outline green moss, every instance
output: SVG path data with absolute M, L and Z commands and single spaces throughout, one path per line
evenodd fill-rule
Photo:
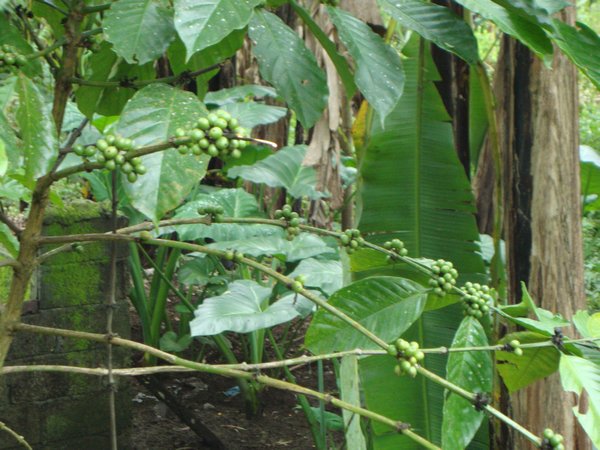
M 43 308 L 49 308 L 75 306 L 102 303 L 104 299 L 104 293 L 101 269 L 98 264 L 89 263 L 60 265 L 52 266 L 43 270 L 42 277 Z
M 48 209 L 45 219 L 45 223 L 60 223 L 64 225 L 70 225 L 79 222 L 100 217 L 104 215 L 109 215 L 108 203 L 103 202 L 102 204 L 87 200 L 77 200 L 60 206 L 54 205 Z
M 2 267 L 0 270 L 0 303 L 5 303 L 7 299 L 10 287 L 12 276 L 12 269 L 9 267 Z

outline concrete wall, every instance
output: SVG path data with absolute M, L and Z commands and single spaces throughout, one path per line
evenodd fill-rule
M 34 449 L 64 450 L 105 450 L 110 448 L 109 434 L 108 391 L 105 378 L 86 375 L 36 372 L 6 375 L 0 379 L 0 420 L 25 437 Z M 26 306 L 23 322 L 38 325 L 101 333 L 105 333 L 106 321 L 110 243 L 85 245 L 83 253 L 68 251 L 49 258 L 38 271 L 31 295 L 33 299 Z M 6 365 L 53 364 L 98 367 L 106 367 L 106 345 L 87 341 L 20 333 L 16 336 Z M 49 211 L 45 224 L 44 235 L 56 235 L 101 232 L 110 230 L 110 216 L 102 206 L 92 202 L 83 201 Z M 122 337 L 130 337 L 130 327 L 127 298 L 127 244 L 118 244 L 117 304 L 113 320 L 113 331 Z M 131 421 L 131 398 L 126 380 L 119 379 L 116 403 L 120 448 L 128 448 L 128 432 Z M 113 362 L 115 367 L 129 367 L 129 351 L 115 348 Z M 0 449 L 22 448 L 7 434 L 0 431 Z

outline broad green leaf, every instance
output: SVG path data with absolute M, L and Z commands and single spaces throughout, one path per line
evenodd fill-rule
M 344 429 L 344 422 L 341 416 L 337 414 L 327 411 L 325 411 L 323 416 L 325 429 L 331 431 L 340 431 Z M 311 407 L 316 419 L 319 424 L 321 423 L 321 416 L 319 407 Z
M 304 286 L 321 289 L 325 294 L 330 295 L 341 288 L 343 279 L 342 266 L 339 261 L 325 260 L 319 260 L 312 258 L 307 259 L 302 259 L 298 266 L 288 276 L 292 278 L 299 276 L 304 276 Z
M 108 41 L 112 43 L 115 52 L 131 64 L 144 64 L 152 61 L 163 54 L 175 36 L 172 13 L 164 7 L 156 0 L 119 0 L 111 4 L 110 9 L 106 12 L 103 22 L 104 32 Z
M 565 390 L 573 392 L 578 396 L 578 401 L 579 405 L 573 408 L 573 412 L 591 440 L 595 447 L 600 447 L 600 366 L 588 360 L 574 356 L 562 355 L 560 359 L 560 370 L 561 382 Z
M 20 54 L 28 55 L 34 52 L 33 48 L 31 46 L 23 37 L 23 35 L 19 29 L 13 26 L 9 20 L 6 14 L 2 13 L 0 16 L 0 45 L 5 44 L 13 46 Z M 23 73 L 29 77 L 33 77 L 42 74 L 42 67 L 39 58 L 34 58 L 29 60 L 19 71 Z
M 517 39 L 528 47 L 541 58 L 544 59 L 553 54 L 552 43 L 542 28 L 538 25 L 517 14 L 512 13 L 491 0 L 457 0 L 457 2 L 477 14 L 493 22 L 501 30 L 505 33 Z
M 125 107 L 117 127 L 117 132 L 126 137 L 134 139 L 136 146 L 146 146 L 163 142 L 175 134 L 176 128 L 189 126 L 199 117 L 207 113 L 206 108 L 193 94 L 162 84 L 153 84 L 138 91 Z M 132 206 L 154 221 L 160 220 L 167 212 L 176 208 L 204 176 L 209 158 L 202 156 L 198 158 L 192 155 L 180 155 L 175 148 L 144 156 L 142 160 L 148 171 L 134 183 L 125 182 L 124 187 Z
M 344 86 L 348 98 L 352 97 L 356 90 L 354 79 L 347 62 L 338 52 L 334 43 L 328 37 L 318 24 L 314 21 L 309 12 L 298 4 L 295 0 L 290 1 L 291 6 L 325 50 L 334 65 L 339 76 Z
M 382 339 L 389 342 L 397 338 L 413 324 L 423 311 L 427 297 L 427 292 L 422 286 L 409 280 L 395 277 L 372 277 L 355 282 L 335 292 L 329 299 L 329 304 L 337 308 L 348 315 Z M 317 311 L 306 333 L 305 345 L 312 353 L 320 354 L 357 348 L 372 349 L 378 347 L 371 340 L 339 318 L 322 309 Z
M 195 311 L 195 319 L 190 322 L 190 328 L 193 336 L 203 336 L 219 334 L 224 331 L 231 331 L 241 333 L 246 333 L 273 326 L 289 321 L 298 316 L 298 313 L 290 301 L 283 302 L 279 301 L 268 306 L 268 300 L 271 294 L 271 288 L 264 287 L 251 280 L 237 280 L 228 285 L 228 290 L 220 296 L 207 298 Z
M 190 346 L 193 341 L 192 335 L 186 334 L 180 337 L 173 331 L 169 331 L 162 335 L 159 342 L 159 346 L 161 350 L 168 352 L 181 352 L 185 350 Z
M 259 65 L 259 69 L 263 78 L 274 86 L 287 103 L 290 108 L 296 112 L 298 119 L 305 128 L 311 128 L 320 117 L 326 105 L 328 93 L 326 76 L 318 66 L 315 57 L 307 48 L 299 36 L 274 14 L 264 11 L 257 11 L 252 19 L 249 29 L 249 35 L 254 45 L 253 51 Z
M 2 247 L 14 258 L 18 257 L 19 246 L 19 242 L 15 236 L 11 231 L 6 224 L 0 222 L 0 246 Z
M 310 167 L 304 167 L 302 164 L 307 148 L 304 144 L 295 146 L 283 148 L 273 155 L 250 166 L 237 166 L 230 168 L 227 175 L 231 178 L 239 177 L 247 181 L 265 184 L 271 187 L 284 187 L 292 197 L 299 198 L 306 196 L 315 200 L 325 196 L 325 194 L 316 190 L 316 172 L 314 168 Z
M 514 392 L 527 386 L 537 380 L 546 377 L 555 372 L 558 368 L 560 354 L 556 348 L 552 347 L 540 347 L 531 349 L 523 348 L 523 356 L 517 356 L 512 352 L 496 351 L 496 357 L 497 362 L 496 367 L 509 391 Z M 499 343 L 505 343 L 515 339 L 523 344 L 527 343 L 548 342 L 548 337 L 534 332 L 518 332 L 507 335 Z
M 600 338 L 600 312 L 597 312 L 591 315 L 586 311 L 580 310 L 573 317 L 573 322 L 580 334 L 585 338 Z M 595 345 L 600 345 L 600 341 L 595 341 Z
M 201 257 L 195 253 L 186 255 L 190 259 L 183 263 L 182 263 L 177 273 L 178 281 L 186 285 L 206 285 L 216 268 L 213 258 L 207 258 L 205 254 L 199 254 L 203 256 Z
M 253 102 L 237 102 L 235 103 L 228 103 L 221 106 L 221 109 L 228 111 L 234 117 L 239 121 L 240 126 L 250 129 L 255 127 L 255 126 L 274 123 L 287 116 L 288 110 L 282 107 L 274 106 Z
M 246 27 L 253 13 L 253 8 L 259 4 L 261 0 L 205 0 L 201 2 L 193 0 L 176 0 L 174 4 L 175 12 L 175 27 L 187 50 L 187 59 L 189 59 L 193 54 L 219 42 L 233 31 Z
M 256 257 L 267 255 L 281 257 L 288 262 L 294 262 L 320 255 L 335 253 L 335 250 L 325 244 L 325 242 L 319 237 L 309 233 L 302 233 L 291 241 L 289 241 L 280 234 L 265 236 L 263 232 L 262 236 L 250 237 L 240 240 L 222 241 L 210 244 L 209 247 L 222 250 L 235 249 L 249 256 Z
M 443 415 L 444 388 L 420 375 L 415 378 L 404 376 L 397 377 L 394 373 L 394 367 L 397 363 L 396 359 L 387 355 L 367 357 L 359 362 L 362 387 L 367 408 L 385 416 L 408 423 L 422 436 L 440 446 Z M 401 337 L 410 341 L 417 341 L 422 348 L 431 348 L 448 345 L 452 340 L 456 330 L 456 325 L 462 318 L 462 313 L 459 307 L 454 306 L 441 310 L 425 312 Z M 372 421 L 373 450 L 421 450 L 422 446 L 396 432 L 389 427 Z M 428 354 L 422 363 L 424 367 L 442 377 L 446 375 L 447 355 Z
M 382 128 L 378 121 L 374 121 L 370 140 L 359 161 L 361 182 L 359 193 L 362 204 L 359 227 L 375 245 L 396 238 L 403 241 L 411 257 L 437 259 L 441 257 L 453 262 L 459 273 L 459 281 L 485 282 L 485 269 L 479 250 L 479 235 L 474 217 L 475 207 L 469 182 L 455 152 L 449 118 L 434 83 L 438 78 L 436 69 L 426 49 L 420 48 L 418 37 L 405 45 L 404 52 L 408 57 L 403 61 L 406 78 L 405 92 Z
M 476 40 L 471 29 L 461 18 L 445 7 L 430 3 L 424 0 L 378 0 L 384 12 L 388 14 L 401 25 L 416 32 L 424 38 L 434 43 L 445 50 L 456 54 L 470 64 L 475 64 L 479 59 Z
M 298 313 L 301 318 L 305 318 L 310 314 L 314 312 L 316 308 L 316 304 L 307 298 L 299 294 L 295 293 L 290 293 L 290 294 L 282 296 L 279 301 L 282 302 L 291 303 Z M 310 292 L 317 296 L 322 298 L 322 294 L 318 291 L 308 289 Z
M 17 83 L 17 91 L 19 99 L 19 105 L 16 112 L 16 119 L 20 132 L 23 146 L 25 178 L 27 184 L 32 184 L 35 179 L 49 172 L 57 158 L 59 149 L 57 131 L 52 118 L 51 105 L 33 82 L 21 74 Z
M 80 86 L 75 92 L 77 106 L 86 117 L 91 118 L 95 114 L 110 116 L 120 114 L 127 101 L 134 95 L 135 90 L 127 85 L 127 80 L 152 80 L 155 76 L 153 65 L 149 63 L 142 66 L 128 64 L 112 50 L 112 46 L 107 42 L 102 42 L 99 52 L 92 54 L 87 61 L 84 76 L 86 80 L 100 82 L 122 82 L 123 86 L 116 87 L 112 86 L 106 87 Z
M 448 393 L 444 403 L 444 408 L 442 430 L 442 448 L 465 448 L 471 441 L 477 432 L 484 418 L 483 412 L 476 410 L 470 402 L 454 393 Z M 468 351 L 450 353 L 447 365 L 447 380 L 469 391 L 479 393 L 491 393 L 492 388 L 493 370 L 491 354 L 487 351 Z M 485 331 L 477 319 L 467 315 L 463 320 L 457 331 L 451 348 L 459 348 L 489 345 Z
M 382 123 L 395 106 L 402 95 L 404 84 L 404 75 L 400 58 L 398 52 L 384 42 L 380 36 L 374 33 L 368 25 L 350 14 L 338 8 L 328 7 L 327 10 L 339 34 L 341 40 L 348 50 L 355 63 L 355 81 L 359 89 L 369 103 L 378 113 Z
M 554 31 L 553 36 L 555 42 L 559 47 L 572 61 L 592 82 L 596 87 L 600 89 L 600 37 L 593 30 L 583 23 L 576 22 L 577 28 L 572 27 L 559 20 L 553 20 Z
M 340 366 L 339 376 L 340 382 L 340 399 L 356 406 L 361 406 L 361 397 L 359 376 L 358 369 L 358 358 L 354 355 L 343 357 Z M 367 448 L 366 441 L 361 428 L 361 421 L 359 416 L 343 408 L 342 412 L 344 421 L 347 450 L 363 450 Z
M 273 98 L 277 98 L 277 92 L 271 87 L 259 85 L 243 85 L 207 93 L 204 99 L 206 104 L 215 104 L 219 106 L 222 106 L 229 103 L 234 103 L 247 100 L 260 99 L 267 97 Z

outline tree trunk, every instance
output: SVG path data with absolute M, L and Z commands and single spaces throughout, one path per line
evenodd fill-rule
M 586 308 L 583 287 L 583 266 L 578 148 L 577 72 L 562 54 L 556 53 L 550 70 L 523 45 L 506 38 L 504 42 L 504 60 L 497 74 L 504 90 L 498 102 L 502 141 L 504 185 L 504 235 L 507 247 L 508 294 L 510 303 L 517 303 L 521 297 L 520 281 L 527 282 L 529 292 L 539 306 L 571 318 L 577 310 Z M 564 393 L 557 373 L 514 394 L 513 399 L 514 418 L 539 436 L 546 426 L 564 434 L 567 448 L 588 449 L 592 446 L 571 411 L 576 402 L 572 393 Z M 571 24 L 574 19 L 574 12 L 570 9 L 561 17 Z M 515 448 L 529 448 L 526 443 L 515 435 Z

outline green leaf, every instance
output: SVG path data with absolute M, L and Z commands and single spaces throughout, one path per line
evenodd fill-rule
M 355 282 L 335 292 L 329 299 L 329 303 L 354 319 L 385 341 L 390 342 L 403 334 L 422 313 L 427 297 L 427 293 L 424 287 L 409 280 L 395 277 L 372 277 Z M 341 319 L 320 308 L 315 315 L 306 333 L 305 345 L 312 353 L 320 354 L 357 348 L 370 349 L 377 348 L 376 344 Z
M 586 311 L 580 310 L 573 317 L 573 322 L 580 334 L 585 338 L 600 338 L 600 312 L 597 312 L 591 315 Z M 594 342 L 590 342 L 591 344 L 600 345 L 599 340 Z
M 266 97 L 275 98 L 277 97 L 277 92 L 271 87 L 259 85 L 243 85 L 207 93 L 204 99 L 206 104 L 215 104 L 219 106 L 222 106 L 229 103 L 234 103 L 242 101 L 257 99 L 261 99 Z
M 414 378 L 394 375 L 394 367 L 397 363 L 397 359 L 387 356 L 371 356 L 360 361 L 361 386 L 364 392 L 366 407 L 388 417 L 408 423 L 424 437 L 440 446 L 443 414 L 444 388 L 422 376 Z M 456 330 L 456 325 L 462 318 L 462 313 L 459 307 L 453 306 L 445 309 L 426 312 L 402 335 L 403 339 L 417 341 L 422 348 L 432 348 L 449 345 Z M 372 437 L 374 450 L 422 450 L 421 446 L 387 426 L 373 422 L 372 426 L 373 432 Z M 447 355 L 428 354 L 422 363 L 427 369 L 442 377 L 446 375 Z
M 333 431 L 340 431 L 344 429 L 344 422 L 341 416 L 337 414 L 328 411 L 324 411 L 324 425 L 326 430 Z M 319 407 L 311 407 L 316 419 L 319 424 L 321 423 L 321 416 Z
M 206 108 L 193 94 L 162 84 L 154 84 L 139 90 L 126 106 L 117 126 L 117 132 L 124 136 L 135 140 L 136 146 L 146 146 L 164 142 L 175 134 L 176 128 L 189 126 L 199 117 L 207 113 Z M 203 177 L 206 171 L 208 159 L 206 156 L 180 155 L 174 148 L 144 156 L 142 160 L 149 173 L 139 177 L 135 183 L 124 182 L 125 191 L 131 202 L 132 206 L 154 221 L 160 220 L 167 212 L 176 208 Z
M 476 434 L 484 418 L 483 412 L 476 410 L 470 402 L 454 393 L 448 393 L 444 403 L 442 431 L 442 448 L 465 448 Z M 447 366 L 447 380 L 471 392 L 484 393 L 491 393 L 493 375 L 491 354 L 487 351 L 467 351 L 450 353 Z M 451 348 L 459 348 L 488 345 L 485 331 L 477 319 L 467 315 L 463 320 L 457 331 Z
M 290 108 L 296 112 L 298 119 L 305 128 L 311 128 L 320 117 L 327 103 L 328 90 L 326 76 L 318 66 L 315 57 L 306 47 L 304 43 L 295 32 L 286 25 L 280 18 L 273 14 L 265 11 L 257 11 L 250 24 L 249 35 L 254 45 L 253 51 L 259 65 L 259 69 L 263 78 L 274 86 L 287 103 Z
M 578 401 L 579 405 L 573 408 L 573 412 L 591 440 L 595 447 L 600 447 L 600 366 L 589 361 L 575 356 L 562 355 L 560 359 L 560 370 L 561 382 L 565 390 L 573 392 L 578 396 Z
M 115 52 L 131 64 L 144 64 L 152 61 L 163 54 L 175 36 L 175 32 L 173 24 L 172 13 L 155 0 L 119 0 L 111 4 L 110 8 L 105 14 L 103 25 L 107 40 L 112 43 Z
M 264 287 L 251 280 L 237 280 L 228 285 L 228 289 L 223 295 L 207 298 L 195 311 L 196 318 L 190 322 L 190 328 L 193 336 L 203 336 L 219 334 L 224 331 L 231 331 L 241 333 L 246 333 L 273 326 L 289 321 L 298 316 L 298 313 L 290 300 L 285 302 L 279 301 L 268 306 L 268 300 L 271 294 L 271 288 Z
M 34 83 L 21 74 L 17 82 L 17 91 L 19 99 L 19 105 L 16 112 L 16 119 L 21 135 L 23 145 L 25 178 L 27 184 L 32 184 L 35 179 L 49 172 L 57 158 L 59 149 L 58 138 L 56 128 L 52 118 L 51 104 L 46 99 Z
M 538 25 L 517 14 L 512 13 L 491 0 L 457 0 L 457 2 L 477 14 L 493 22 L 505 33 L 517 39 L 528 47 L 541 58 L 544 59 L 553 53 L 552 43 L 542 28 Z
M 221 109 L 227 111 L 238 120 L 240 126 L 250 129 L 255 127 L 255 126 L 274 123 L 287 116 L 288 110 L 282 107 L 268 105 L 252 102 L 239 102 L 235 103 L 227 103 L 221 106 Z
M 188 334 L 182 335 L 180 338 L 174 331 L 169 331 L 161 336 L 159 343 L 160 349 L 167 352 L 181 352 L 185 350 L 190 346 L 193 341 L 192 336 Z
M 373 32 L 367 24 L 354 17 L 350 14 L 338 8 L 328 7 L 327 10 L 339 34 L 341 40 L 348 50 L 356 65 L 355 78 L 356 84 L 371 106 L 378 112 L 382 123 L 398 102 L 402 94 L 404 85 L 404 75 L 400 58 L 398 52 L 385 43 L 381 37 Z
M 307 148 L 304 144 L 295 146 L 283 148 L 273 155 L 250 166 L 235 166 L 228 170 L 228 177 L 232 178 L 239 177 L 247 181 L 265 184 L 271 187 L 284 187 L 292 197 L 299 198 L 306 196 L 314 200 L 318 199 L 325 196 L 325 194 L 316 190 L 316 172 L 314 168 L 302 166 L 302 162 L 306 153 Z
M 447 8 L 421 0 L 378 0 L 384 12 L 388 14 L 401 25 L 416 32 L 424 38 L 434 43 L 445 50 L 456 54 L 470 64 L 475 64 L 479 59 L 476 40 L 471 29 L 462 19 Z
M 340 78 L 344 86 L 347 97 L 351 98 L 354 94 L 356 90 L 354 79 L 347 62 L 338 52 L 334 43 L 328 37 L 318 24 L 314 21 L 308 11 L 299 5 L 295 0 L 291 0 L 290 3 L 292 7 L 321 45 L 326 52 L 333 63 Z
M 205 0 L 201 2 L 193 0 L 176 0 L 174 5 L 175 11 L 175 27 L 187 50 L 187 57 L 188 61 L 193 54 L 219 42 L 233 31 L 246 27 L 253 13 L 253 8 L 259 4 L 261 0 Z
M 325 294 L 330 295 L 341 288 L 343 276 L 342 271 L 342 266 L 339 261 L 325 260 L 319 260 L 312 258 L 307 259 L 302 259 L 296 268 L 288 276 L 292 278 L 299 276 L 304 276 L 304 286 L 321 289 Z
M 153 65 L 149 63 L 142 66 L 128 64 L 111 49 L 112 45 L 104 41 L 100 46 L 99 52 L 92 54 L 87 61 L 86 68 L 84 74 L 86 80 L 101 82 L 122 82 L 126 80 L 152 80 L 155 76 Z M 95 114 L 110 116 L 120 114 L 127 101 L 135 94 L 134 88 L 118 86 L 103 87 L 81 86 L 75 92 L 77 106 L 86 117 L 91 118 Z
M 553 15 L 566 7 L 571 5 L 571 3 L 565 0 L 494 0 L 499 4 L 514 14 L 518 14 L 532 22 L 548 25 L 553 21 L 552 17 Z
M 554 41 L 559 47 L 571 60 L 592 82 L 600 90 L 600 37 L 590 28 L 583 23 L 577 22 L 577 28 L 572 27 L 559 20 L 553 20 L 554 31 L 553 35 Z
M 500 351 L 496 351 L 497 369 L 509 391 L 514 392 L 527 386 L 537 380 L 546 377 L 555 372 L 558 368 L 560 354 L 556 348 L 552 347 L 541 347 L 537 348 L 523 348 L 523 356 L 517 356 L 512 352 Z M 521 344 L 543 342 L 549 342 L 548 337 L 534 332 L 517 332 L 505 336 L 500 342 L 501 344 L 509 342 L 514 339 L 518 340 Z
M 340 399 L 356 406 L 361 406 L 360 380 L 358 370 L 358 359 L 356 355 L 343 356 L 340 366 L 339 376 L 340 382 Z M 361 428 L 361 421 L 357 415 L 347 410 L 342 410 L 345 428 L 345 435 L 347 446 L 347 450 L 363 450 L 367 448 L 366 441 Z
M 0 246 L 2 247 L 14 258 L 18 257 L 19 247 L 19 242 L 11 231 L 6 224 L 0 222 Z
M 404 52 L 408 57 L 403 61 L 406 77 L 405 93 L 386 120 L 385 130 L 375 120 L 370 140 L 359 162 L 360 166 L 362 211 L 359 227 L 375 245 L 396 238 L 403 241 L 411 257 L 437 259 L 441 257 L 452 262 L 459 272 L 459 283 L 468 281 L 485 283 L 485 269 L 479 250 L 479 235 L 474 217 L 475 207 L 470 185 L 455 151 L 449 119 L 434 82 L 438 79 L 436 68 L 425 48 L 421 53 L 417 38 L 405 45 Z

